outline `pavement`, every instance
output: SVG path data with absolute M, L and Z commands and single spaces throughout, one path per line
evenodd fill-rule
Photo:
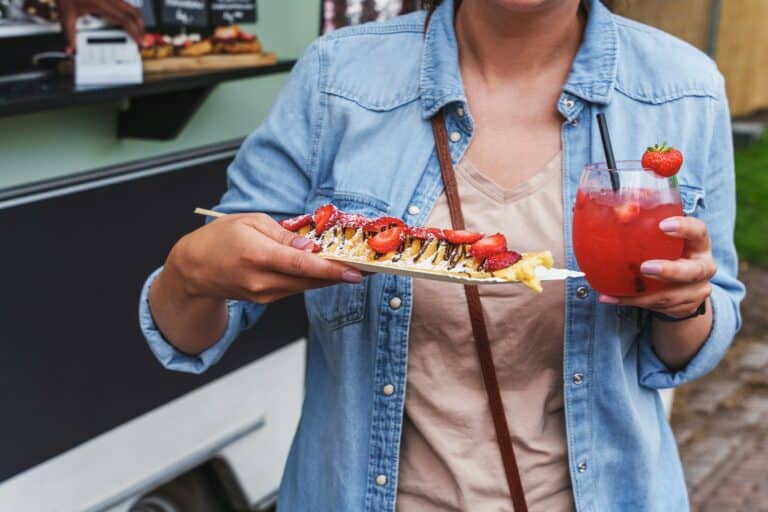
M 743 332 L 719 366 L 709 374 L 701 379 L 680 387 L 676 392 L 671 419 L 683 463 L 693 511 L 698 512 L 768 512 L 768 309 L 764 308 L 768 293 L 768 272 L 754 269 L 743 273 L 742 278 L 746 283 L 750 294 L 743 308 L 745 321 Z M 753 284 L 761 286 L 750 287 L 750 276 Z

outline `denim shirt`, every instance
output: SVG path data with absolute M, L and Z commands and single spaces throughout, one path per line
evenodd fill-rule
M 577 511 L 680 511 L 689 509 L 685 483 L 673 435 L 664 414 L 657 389 L 677 386 L 706 374 L 720 361 L 740 326 L 739 304 L 745 290 L 736 278 L 737 262 L 733 241 L 735 206 L 733 158 L 729 115 L 723 80 L 712 61 L 694 48 L 655 29 L 615 16 L 596 0 L 585 2 L 589 12 L 584 37 L 556 107 L 562 115 L 564 233 L 568 268 L 578 268 L 571 241 L 572 208 L 582 167 L 589 162 L 604 161 L 595 114 L 607 114 L 617 159 L 638 159 L 647 144 L 665 140 L 681 149 L 687 159 L 679 175 L 686 214 L 702 219 L 708 226 L 719 271 L 712 280 L 714 324 L 705 344 L 684 368 L 673 372 L 652 351 L 647 313 L 635 309 L 602 304 L 584 279 L 568 280 L 566 294 L 563 372 L 569 467 Z M 328 201 L 345 210 L 371 216 L 394 215 L 416 226 L 424 222 L 443 188 L 429 118 L 441 109 L 445 114 L 454 164 L 459 161 L 473 138 L 474 124 L 461 81 L 453 19 L 454 1 L 446 0 L 436 10 L 424 35 L 425 12 L 412 13 L 381 24 L 370 24 L 339 30 L 315 41 L 298 62 L 266 120 L 247 139 L 228 170 L 228 189 L 217 209 L 224 212 L 260 211 L 281 218 L 313 210 Z M 359 284 L 342 284 L 305 292 L 310 329 L 305 401 L 281 485 L 280 511 L 394 511 L 406 381 L 409 324 L 412 306 L 412 280 L 402 276 L 374 274 Z M 152 320 L 146 295 L 155 273 L 145 284 L 140 303 L 140 322 L 153 353 L 170 369 L 198 373 L 216 363 L 240 331 L 256 324 L 266 306 L 236 301 L 228 302 L 229 324 L 220 341 L 197 356 L 184 355 L 165 341 Z M 384 385 L 394 385 L 394 393 L 383 393 Z

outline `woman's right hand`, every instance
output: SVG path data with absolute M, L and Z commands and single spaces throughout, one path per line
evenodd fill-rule
M 313 242 L 284 229 L 267 214 L 234 214 L 222 217 L 186 235 L 173 247 L 164 267 L 149 290 L 149 302 L 154 321 L 166 339 L 184 353 L 199 354 L 221 337 L 227 326 L 226 299 L 239 299 L 265 304 L 308 289 L 336 284 L 340 282 L 358 283 L 364 278 L 358 271 L 339 263 L 326 260 L 312 253 Z
M 286 296 L 302 292 L 309 289 L 332 285 L 340 282 L 359 283 L 363 278 L 360 272 L 342 264 L 324 259 L 312 253 L 313 242 L 285 229 L 265 213 L 226 215 L 186 235 L 173 248 L 166 263 L 166 269 L 180 276 L 184 291 L 189 297 L 199 297 L 247 300 L 262 304 L 270 303 Z

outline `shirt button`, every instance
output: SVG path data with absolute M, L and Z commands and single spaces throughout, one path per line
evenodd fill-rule
M 464 117 L 465 113 L 464 109 L 462 107 L 458 107 L 456 111 L 457 116 L 460 117 Z
M 401 306 L 402 302 L 401 298 L 397 297 L 392 297 L 389 303 L 391 308 L 394 309 L 399 309 Z
M 587 287 L 582 286 L 576 289 L 576 296 L 580 299 L 584 299 L 589 295 L 589 291 Z
M 377 485 L 382 486 L 386 485 L 387 481 L 387 479 L 386 475 L 381 474 L 377 476 L 375 480 Z
M 577 118 L 575 118 L 568 122 L 569 125 L 574 126 L 578 125 L 579 121 L 579 119 Z
M 578 385 L 583 383 L 584 379 L 584 375 L 581 373 L 577 373 L 573 374 L 572 379 L 573 383 Z
M 571 98 L 566 98 L 563 100 L 563 104 L 564 106 L 567 110 L 571 110 L 574 107 L 575 103 Z
M 408 209 L 408 213 L 411 215 L 416 215 L 420 212 L 420 208 L 419 207 L 415 205 L 411 205 Z
M 586 462 L 580 462 L 577 467 L 577 471 L 580 473 L 584 473 L 586 471 L 587 467 L 587 466 Z
M 382 390 L 383 394 L 387 396 L 391 396 L 394 392 L 395 389 L 393 384 L 387 384 L 383 386 Z
M 459 132 L 453 131 L 455 132 L 451 132 L 449 137 L 451 141 L 455 143 L 456 142 L 460 141 L 461 137 L 461 135 Z

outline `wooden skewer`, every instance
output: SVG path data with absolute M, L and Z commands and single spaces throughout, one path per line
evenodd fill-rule
M 197 207 L 199 208 L 195 208 L 194 213 L 199 215 L 216 218 L 222 217 L 227 214 L 207 209 L 201 208 Z

